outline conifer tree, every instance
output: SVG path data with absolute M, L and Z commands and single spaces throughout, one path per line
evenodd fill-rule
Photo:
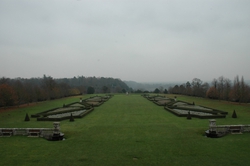
M 189 110 L 188 112 L 187 119 L 189 120 L 193 119 L 192 118 Z
M 75 121 L 74 120 L 74 118 L 71 112 L 70 121 L 71 122 Z
M 237 118 L 237 113 L 236 115 L 235 109 L 232 115 L 232 118 Z
M 26 114 L 24 122 L 25 121 L 30 121 L 30 119 L 27 113 Z

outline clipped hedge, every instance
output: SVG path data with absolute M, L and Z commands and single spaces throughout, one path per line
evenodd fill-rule
M 82 100 L 82 102 L 75 102 L 67 104 L 63 104 L 63 106 L 47 110 L 30 116 L 37 119 L 39 121 L 59 121 L 67 119 L 69 119 L 71 115 L 69 114 L 68 116 L 62 115 L 66 113 L 73 113 L 77 111 L 85 110 L 87 111 L 85 111 L 79 115 L 74 115 L 74 118 L 81 118 L 88 114 L 89 113 L 94 110 L 94 105 L 95 107 L 99 106 L 112 97 L 111 95 L 107 96 L 93 96 L 89 98 Z M 92 101 L 98 103 L 92 104 L 88 103 L 88 101 L 90 102 Z M 58 115 L 58 117 L 49 117 L 47 116 Z M 60 113 L 61 115 L 63 117 L 60 117 Z M 63 110 L 60 110 L 61 109 Z M 57 110 L 59 111 L 56 111 Z
M 69 109 L 67 110 L 66 110 L 58 112 L 54 112 L 43 114 L 42 115 L 42 116 L 46 116 L 59 114 L 72 112 L 77 111 L 83 110 L 84 108 L 70 107 L 66 107 Z
M 62 107 L 55 107 L 57 108 L 50 109 L 36 114 L 30 116 L 33 118 L 35 118 L 39 117 L 48 112 L 54 111 L 55 110 L 60 108 Z
M 194 103 L 190 103 L 183 101 L 179 101 L 181 100 L 176 101 L 175 99 L 167 98 L 165 96 L 161 96 L 157 95 L 158 96 L 141 95 L 145 98 L 146 98 L 159 106 L 166 106 L 163 108 L 179 117 L 187 117 L 188 113 L 189 110 L 190 112 L 192 117 L 195 117 L 203 119 L 214 118 L 225 118 L 228 113 L 228 112 L 223 111 L 207 107 L 196 105 Z M 174 109 L 178 109 L 180 110 L 187 111 L 187 113 L 180 113 L 179 111 L 175 111 Z
M 202 119 L 218 118 L 224 118 L 227 116 L 225 115 L 220 115 L 216 114 L 208 115 L 201 115 L 191 114 L 191 117 L 194 117 Z M 168 107 L 164 107 L 164 109 L 170 112 L 179 117 L 187 117 L 188 113 L 187 114 L 183 114 L 182 112 L 182 114 L 177 111 L 174 110 Z M 176 109 L 178 109 L 177 107 Z M 201 112 L 200 110 L 199 112 Z
M 33 118 L 37 118 L 41 116 L 56 115 L 54 114 L 65 113 L 79 110 L 86 109 L 85 107 L 72 107 L 65 105 L 63 106 L 65 107 L 58 107 L 44 111 L 30 116 Z M 66 110 L 58 112 L 51 112 L 59 109 L 60 109 L 62 108 L 68 108 L 68 110 Z M 71 103 L 72 104 L 67 104 L 69 105 L 73 104 Z
M 71 115 L 68 116 L 59 118 L 55 118 L 41 117 L 37 118 L 37 121 L 60 121 L 68 119 L 70 119 Z M 81 114 L 77 116 L 72 116 L 75 118 L 81 118 L 85 116 L 89 113 L 93 111 L 94 109 L 95 108 L 90 108 L 92 109 L 87 110 Z
M 168 103 L 169 104 L 165 105 L 171 109 L 175 108 L 176 109 L 188 110 L 193 111 L 208 113 L 209 113 L 221 116 L 222 114 L 223 116 L 223 117 L 228 114 L 228 112 L 220 110 L 207 107 L 203 106 L 199 106 L 202 107 L 200 110 L 200 108 L 195 108 L 185 107 L 185 105 L 177 106 L 179 105 L 173 105 L 179 102 L 187 104 L 189 106 L 194 106 L 194 104 L 182 101 L 174 101 L 176 102 Z M 204 110 L 205 109 L 210 109 L 211 110 Z M 203 109 L 202 108 L 203 108 L 205 108 Z

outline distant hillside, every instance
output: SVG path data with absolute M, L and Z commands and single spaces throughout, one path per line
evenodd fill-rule
M 157 88 L 161 88 L 162 87 L 163 89 L 167 89 L 171 86 L 173 86 L 179 83 L 140 83 L 133 81 L 122 81 L 125 82 L 128 86 L 128 87 L 132 88 L 134 90 L 139 90 L 137 89 L 142 90 L 153 91 Z
M 103 93 L 104 87 L 106 87 L 106 91 L 109 92 L 113 92 L 118 93 L 122 92 L 123 89 L 127 91 L 129 88 L 126 83 L 125 83 L 121 80 L 117 78 L 113 78 L 109 77 L 108 78 L 102 77 L 89 77 L 79 76 L 76 78 L 77 77 L 71 78 L 69 78 L 55 79 L 56 82 L 61 83 L 66 83 L 70 85 L 68 86 L 75 87 L 85 87 L 85 89 L 88 87 L 92 86 L 95 90 L 95 93 Z

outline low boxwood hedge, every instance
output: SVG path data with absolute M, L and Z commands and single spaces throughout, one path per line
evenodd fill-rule
M 68 119 L 70 119 L 71 115 L 70 113 L 69 116 L 62 117 L 58 118 L 60 117 L 56 118 L 42 117 L 37 118 L 37 121 L 60 121 Z M 87 110 L 81 114 L 76 116 L 72 116 L 75 118 L 82 118 L 83 117 L 94 110 L 94 108 L 90 108 L 92 109 Z

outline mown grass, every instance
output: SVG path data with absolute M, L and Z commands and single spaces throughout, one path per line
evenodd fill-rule
M 250 133 L 246 133 L 241 135 L 228 135 L 222 138 L 217 139 L 205 138 L 204 131 L 208 129 L 208 120 L 194 118 L 190 120 L 178 117 L 138 95 L 115 95 L 115 96 L 92 112 L 82 119 L 77 119 L 73 122 L 65 121 L 61 121 L 61 130 L 65 133 L 66 141 L 51 142 L 41 138 L 29 138 L 22 136 L 18 136 L 6 138 L 4 137 L 0 138 L 0 165 L 106 165 L 246 165 L 250 162 L 249 153 Z M 76 97 L 40 103 L 31 107 L 0 113 L 0 127 L 52 127 L 52 122 L 39 122 L 32 118 L 30 122 L 24 122 L 25 114 L 32 114 L 65 104 L 80 100 Z M 185 96 L 177 96 L 177 99 L 190 102 L 223 110 L 228 111 L 229 115 L 224 119 L 217 119 L 217 124 L 249 124 L 250 113 L 250 109 L 249 105 L 241 105 L 198 98 L 194 98 Z M 231 119 L 231 114 L 234 108 L 239 118 L 235 119 Z

